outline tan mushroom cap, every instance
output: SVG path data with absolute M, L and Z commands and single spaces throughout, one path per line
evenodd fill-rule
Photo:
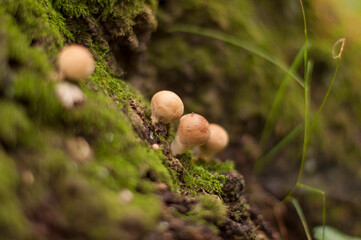
M 200 148 L 200 155 L 199 155 L 201 158 L 208 159 L 225 148 L 228 144 L 229 140 L 229 137 L 227 132 L 224 128 L 217 124 L 210 124 L 210 137 L 206 144 L 202 145 Z
M 180 140 L 183 144 L 192 145 L 200 145 L 204 144 L 208 141 L 210 137 L 210 133 L 209 124 L 207 120 L 202 116 L 198 114 L 194 113 L 190 113 L 192 114 L 187 114 L 183 116 L 180 120 L 178 127 L 177 133 L 179 133 Z
M 93 72 L 95 68 L 95 64 L 94 59 L 90 51 L 86 47 L 79 45 L 73 44 L 65 47 L 61 50 L 58 56 L 57 63 L 60 73 L 64 77 L 76 81 L 80 81 L 89 77 Z
M 177 120 L 181 117 L 184 111 L 184 106 L 182 101 L 178 95 L 171 91 L 164 90 L 159 92 L 158 92 L 152 97 L 151 101 L 152 123 L 154 124 L 158 122 L 163 122 L 161 123 L 167 124 Z
M 192 114 L 187 114 L 182 117 L 179 122 L 177 132 L 174 140 L 171 145 L 171 149 L 174 156 L 175 155 L 183 153 L 187 150 L 196 146 L 203 145 L 208 141 L 210 137 L 210 133 L 209 124 L 207 120 L 199 114 L 191 113 Z

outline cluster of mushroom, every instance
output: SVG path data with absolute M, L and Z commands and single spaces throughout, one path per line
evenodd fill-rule
M 208 159 L 221 150 L 228 144 L 228 134 L 222 127 L 216 124 L 209 124 L 207 120 L 200 115 L 195 113 L 187 114 L 182 117 L 184 110 L 184 106 L 182 100 L 174 93 L 170 91 L 160 91 L 153 96 L 151 102 L 151 108 L 152 114 L 151 119 L 153 124 L 160 122 L 167 124 L 175 121 L 180 118 L 176 135 L 171 145 L 171 150 L 173 155 L 181 154 L 194 147 L 200 146 L 199 158 Z M 59 72 L 60 80 L 67 80 L 75 82 L 79 82 L 91 76 L 95 68 L 94 58 L 88 49 L 80 45 L 72 44 L 63 48 L 58 55 L 57 64 Z M 57 84 L 55 88 L 55 93 L 65 108 L 70 109 L 74 106 L 85 102 L 86 97 L 79 87 L 75 84 L 63 81 Z
M 86 96 L 77 85 L 69 82 L 63 81 L 64 79 L 75 82 L 79 82 L 91 76 L 95 68 L 95 62 L 93 57 L 89 50 L 85 47 L 80 45 L 72 44 L 65 47 L 59 52 L 57 60 L 57 65 L 59 72 L 59 78 L 62 82 L 58 83 L 55 88 L 56 95 L 61 102 L 65 108 L 70 109 L 74 106 L 82 103 L 86 101 Z
M 151 108 L 152 116 L 151 114 L 152 125 L 160 122 L 167 124 L 177 120 L 180 118 L 176 134 L 171 146 L 171 150 L 173 155 L 181 154 L 188 150 L 197 146 L 200 146 L 199 157 L 207 160 L 215 154 L 225 148 L 228 143 L 229 139 L 228 135 L 225 129 L 216 124 L 209 124 L 207 120 L 201 115 L 194 113 L 187 114 L 183 116 L 184 108 L 182 100 L 173 92 L 164 90 L 157 93 L 151 98 Z

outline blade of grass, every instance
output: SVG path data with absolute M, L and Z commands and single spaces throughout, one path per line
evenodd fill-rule
M 322 240 L 325 240 L 325 235 L 326 219 L 326 198 L 325 194 L 322 195 L 323 201 L 323 205 L 322 216 L 323 232 L 322 237 L 323 235 Z
M 263 166 L 274 156 L 284 148 L 288 144 L 299 135 L 302 129 L 302 127 L 301 125 L 297 125 L 294 129 L 287 134 L 283 139 L 266 154 L 260 158 L 256 161 L 254 170 L 256 175 L 258 175 L 260 172 Z
M 194 34 L 211 38 L 222 41 L 235 46 L 246 50 L 270 62 L 278 67 L 292 77 L 300 86 L 304 86 L 302 79 L 294 72 L 290 71 L 288 66 L 282 61 L 252 45 L 241 40 L 231 35 L 226 34 L 215 30 L 207 29 L 189 25 L 177 25 L 168 29 L 169 32 L 181 32 Z
M 274 118 L 276 111 L 279 107 L 282 99 L 285 95 L 286 91 L 286 87 L 290 80 L 290 76 L 286 75 L 283 79 L 278 89 L 273 102 L 264 127 L 262 131 L 261 137 L 260 144 L 262 151 L 264 151 L 264 147 L 266 139 L 267 139 L 270 134 L 273 125 L 275 121 Z M 291 72 L 295 72 L 296 70 L 299 66 L 301 62 L 304 50 L 304 46 L 302 46 L 297 53 L 297 54 L 292 63 L 290 69 Z
M 342 54 L 343 52 L 344 46 L 346 39 L 344 38 L 341 39 L 339 39 L 335 44 L 333 48 L 333 52 L 336 45 L 341 42 L 341 46 L 339 54 L 336 57 L 334 53 L 332 54 L 335 56 L 333 57 L 338 59 L 335 71 L 329 87 L 323 100 L 321 105 L 318 110 L 317 113 L 312 122 L 310 131 L 312 131 L 317 121 L 320 114 L 324 107 L 330 93 L 334 83 L 341 61 Z
M 301 129 L 301 125 L 299 125 L 296 127 L 288 134 L 275 146 L 265 155 L 256 161 L 254 172 L 257 176 L 259 174 L 262 168 L 267 161 L 276 154 L 280 151 L 290 142 L 295 138 L 297 137 Z M 309 60 L 308 65 L 308 73 L 307 71 L 308 79 L 309 82 L 311 79 L 310 77 L 313 70 L 313 62 Z M 309 91 L 309 86 L 307 86 L 308 88 L 308 93 Z
M 286 201 L 291 200 L 300 218 L 303 225 L 308 239 L 310 240 L 311 238 L 307 224 L 301 208 L 297 200 L 291 196 L 297 188 L 299 188 L 314 192 L 322 195 L 323 206 L 322 211 L 322 220 L 323 228 L 322 239 L 325 239 L 326 213 L 326 200 L 324 191 L 301 183 L 302 179 L 303 170 L 308 147 L 309 137 L 315 122 L 319 116 L 324 106 L 334 82 L 339 66 L 342 53 L 344 45 L 344 40 L 339 40 L 335 45 L 339 42 L 341 42 L 341 46 L 340 53 L 335 57 L 339 59 L 334 75 L 329 88 L 317 113 L 315 118 L 313 120 L 310 128 L 308 119 L 309 111 L 309 76 L 311 71 L 312 73 L 313 64 L 308 61 L 307 44 L 307 25 L 305 13 L 303 4 L 302 0 L 300 0 L 304 24 L 305 43 L 304 60 L 305 69 L 304 76 L 304 95 L 305 107 L 304 130 L 304 140 L 303 147 L 301 164 L 296 184 L 282 201 Z
M 309 89 L 308 85 L 309 84 L 305 85 L 305 110 L 304 131 L 304 141 L 303 146 L 302 157 L 300 167 L 296 184 L 293 187 L 290 191 L 282 201 L 282 202 L 289 201 L 292 197 L 294 192 L 299 186 L 301 182 L 304 166 L 306 158 L 309 138 L 309 130 L 305 130 L 308 129 L 309 123 L 308 119 L 309 107 L 309 99 L 308 101 L 309 95 Z M 313 62 L 309 60 L 308 64 L 309 66 L 307 76 L 310 75 L 311 70 L 312 72 L 313 66 Z M 305 78 L 308 79 L 308 78 L 308 77 Z M 308 82 L 308 80 L 307 80 L 307 84 Z
M 321 195 L 322 195 L 323 206 L 322 209 L 322 223 L 323 229 L 322 238 L 323 240 L 325 239 L 325 235 L 326 219 L 326 199 L 325 192 L 317 188 L 300 183 L 296 185 L 299 187 L 299 188 L 307 190 L 311 192 L 317 193 Z
M 279 152 L 290 142 L 295 138 L 297 137 L 301 130 L 301 125 L 298 125 L 290 132 L 275 146 L 265 155 L 256 161 L 255 167 L 254 170 L 256 175 L 258 175 L 262 168 L 266 163 L 271 158 Z M 307 72 L 308 77 L 308 81 L 311 81 L 311 74 L 313 70 L 313 63 L 312 61 L 308 61 L 308 74 Z M 308 92 L 307 95 L 308 99 L 309 98 L 309 94 Z M 309 93 L 309 87 L 309 86 L 307 86 L 308 90 Z M 297 186 L 297 182 L 295 186 L 296 188 Z
M 295 208 L 298 215 L 301 221 L 305 232 L 308 240 L 312 240 L 311 234 L 310 234 L 308 226 L 304 215 L 301 207 L 300 206 L 298 201 L 296 200 L 298 199 L 292 198 L 292 203 Z
M 304 166 L 305 161 L 307 153 L 309 128 L 309 96 L 308 75 L 309 72 L 308 67 L 308 53 L 307 44 L 308 40 L 307 33 L 307 24 L 305 12 L 302 0 L 300 0 L 304 24 L 305 45 L 304 58 L 304 111 L 304 139 L 302 155 L 301 163 L 297 180 L 297 184 L 301 182 Z
M 309 111 L 309 99 L 308 76 L 308 72 L 309 74 L 308 65 L 308 50 L 307 43 L 308 45 L 307 28 L 307 24 L 305 12 L 302 0 L 298 1 L 300 2 L 302 13 L 304 25 L 304 32 L 305 40 L 304 47 L 305 45 L 304 56 L 304 140 L 303 144 L 302 157 L 299 171 L 296 184 L 293 187 L 290 191 L 282 201 L 283 202 L 290 200 L 292 197 L 294 192 L 297 188 L 299 183 L 301 183 L 305 160 L 307 152 L 308 141 L 309 125 L 308 117 Z

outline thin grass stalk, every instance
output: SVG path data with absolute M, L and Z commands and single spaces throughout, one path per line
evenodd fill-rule
M 308 240 L 312 240 L 312 239 L 305 217 L 301 207 L 297 199 L 293 198 L 292 199 L 292 203 L 295 208 L 298 215 L 301 221 L 306 234 Z
M 325 235 L 326 217 L 326 196 L 324 191 L 319 189 L 305 184 L 300 183 L 296 185 L 298 186 L 296 187 L 307 190 L 311 192 L 317 193 L 321 195 L 322 195 L 322 200 L 323 204 L 322 211 L 322 223 L 323 229 L 322 238 L 323 240 L 325 239 Z
M 338 59 L 335 71 L 329 87 L 324 98 L 320 107 L 317 112 L 317 113 L 312 122 L 311 127 L 311 131 L 312 131 L 323 109 L 328 98 L 332 88 L 337 75 L 338 71 L 341 61 L 343 51 L 345 42 L 345 39 L 343 38 L 335 42 L 334 49 L 336 44 L 341 41 L 342 43 L 340 51 L 338 55 L 333 57 Z
M 262 168 L 269 160 L 279 152 L 286 146 L 294 139 L 299 135 L 302 129 L 302 125 L 298 125 L 291 131 L 266 154 L 257 160 L 255 166 L 255 173 L 257 176 L 260 172 Z
M 309 111 L 309 97 L 308 76 L 308 52 L 307 45 L 308 41 L 307 34 L 307 24 L 306 19 L 305 12 L 302 0 L 300 0 L 304 24 L 305 43 L 304 60 L 304 105 L 305 109 L 304 114 L 304 139 L 302 155 L 301 163 L 298 176 L 296 185 L 301 182 L 304 166 L 305 161 L 307 153 L 309 128 L 309 123 L 308 119 Z
M 262 151 L 264 151 L 264 148 L 265 142 L 270 133 L 270 132 L 274 123 L 274 117 L 276 110 L 279 106 L 281 102 L 282 97 L 284 96 L 286 87 L 289 82 L 291 76 L 287 75 L 283 78 L 283 79 L 278 89 L 273 102 L 264 127 L 262 131 L 261 137 L 260 144 Z M 296 70 L 299 66 L 302 59 L 303 54 L 304 50 L 304 46 L 302 46 L 297 53 L 291 65 L 290 70 L 291 72 L 295 72 Z
M 324 240 L 325 240 L 325 235 L 326 219 L 326 197 L 324 193 L 322 194 L 323 202 L 322 218 L 323 229 L 322 238 Z

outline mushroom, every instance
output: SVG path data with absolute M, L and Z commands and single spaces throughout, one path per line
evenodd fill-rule
M 184 111 L 184 106 L 182 101 L 179 97 L 178 95 L 173 92 L 165 90 L 157 92 L 152 98 L 151 101 L 151 112 L 152 112 L 151 116 L 152 124 L 154 125 L 159 122 L 166 124 L 170 123 L 179 119 L 182 115 Z
M 75 81 L 80 81 L 89 77 L 93 72 L 95 68 L 94 58 L 89 50 L 85 47 L 80 45 L 73 44 L 65 47 L 61 50 L 59 54 L 57 59 L 57 63 L 61 76 Z
M 74 139 L 70 139 L 66 141 L 66 148 L 71 157 L 75 160 L 75 162 L 79 164 L 83 164 L 88 162 L 92 159 L 93 155 L 93 151 L 88 143 L 85 139 L 81 137 L 78 137 Z
M 224 149 L 227 145 L 229 141 L 228 133 L 227 132 L 224 128 L 217 124 L 211 124 L 209 125 L 210 129 L 210 137 L 206 144 L 200 146 L 200 149 L 199 158 L 203 158 L 203 159 L 207 160 L 217 153 Z
M 182 154 L 187 150 L 196 146 L 203 145 L 209 140 L 210 136 L 210 130 L 208 121 L 203 117 L 199 114 L 191 113 L 192 114 L 187 114 L 182 117 L 179 122 L 177 131 L 174 139 L 171 145 L 171 150 L 173 155 Z
M 62 83 L 58 83 L 55 87 L 55 94 L 62 104 L 66 109 L 70 109 L 74 107 L 75 105 L 79 105 L 85 102 L 86 100 L 86 96 L 77 85 L 66 82 L 60 82 Z

